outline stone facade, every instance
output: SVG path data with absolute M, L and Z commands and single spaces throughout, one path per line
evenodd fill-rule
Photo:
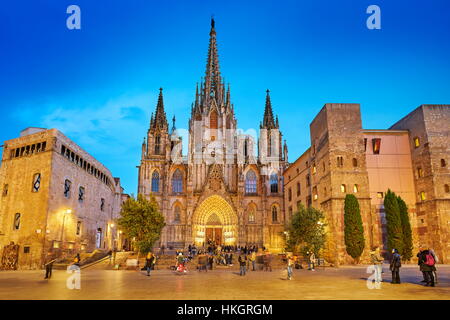
M 450 105 L 422 105 L 416 109 L 391 127 L 390 129 L 403 129 L 409 131 L 409 147 L 411 151 L 416 200 L 417 228 L 419 244 L 434 248 L 443 261 L 450 262 L 450 171 L 449 163 L 450 159 Z
M 230 88 L 226 89 L 220 74 L 214 20 L 212 21 L 205 78 L 196 92 L 189 122 L 189 136 L 187 157 L 182 155 L 182 143 L 175 126 L 175 117 L 170 132 L 164 109 L 163 97 L 161 88 L 155 113 L 152 115 L 147 136 L 142 145 L 142 155 L 139 170 L 138 192 L 149 197 L 151 193 L 156 197 L 167 224 L 163 231 L 159 244 L 168 247 L 181 248 L 193 243 L 201 246 L 209 240 L 222 244 L 236 245 L 255 244 L 266 247 L 273 251 L 281 251 L 284 246 L 282 235 L 284 228 L 283 173 L 287 157 L 287 147 L 282 145 L 282 135 L 279 128 L 278 119 L 273 114 L 269 92 L 267 91 L 264 117 L 261 123 L 257 154 L 257 146 L 254 137 L 239 132 L 230 95 Z
M 96 249 L 109 249 L 117 245 L 117 229 L 113 222 L 120 210 L 122 189 L 118 178 L 113 178 L 109 170 L 56 129 L 42 129 L 30 128 L 23 131 L 20 137 L 5 142 L 0 173 L 0 244 L 2 248 L 12 241 L 19 246 L 19 268 L 38 268 L 42 266 L 44 258 L 49 250 L 60 257 L 81 252 L 90 252 Z
M 351 262 L 351 258 L 346 254 L 344 240 L 343 208 L 345 195 L 352 192 L 359 200 L 365 234 L 366 244 L 363 259 L 368 256 L 367 252 L 372 246 L 379 245 L 386 247 L 386 231 L 383 202 L 384 195 L 388 188 L 400 195 L 408 205 L 413 232 L 415 248 L 420 244 L 432 246 L 443 261 L 448 261 L 449 229 L 449 171 L 448 167 L 450 110 L 449 106 L 435 105 L 421 106 L 387 130 L 362 130 L 359 104 L 326 104 L 312 122 L 310 126 L 311 147 L 285 170 L 285 205 L 288 219 L 295 211 L 299 203 L 316 207 L 324 211 L 333 245 L 336 261 L 342 263 Z M 415 173 L 419 167 L 423 169 L 419 179 Z M 421 140 L 417 148 L 414 143 L 417 137 Z M 423 190 L 426 199 L 422 199 Z

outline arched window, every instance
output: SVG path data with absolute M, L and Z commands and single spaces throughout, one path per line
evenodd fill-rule
M 450 186 L 447 184 L 445 184 L 444 187 L 444 189 L 446 193 L 450 193 Z
M 257 193 L 257 185 L 256 183 L 257 181 L 255 172 L 253 170 L 249 170 L 246 175 L 245 186 L 245 192 L 248 194 L 253 194 Z
M 248 218 L 248 222 L 255 222 L 255 209 L 252 205 L 249 209 Z
M 278 210 L 276 205 L 275 204 L 272 208 L 272 222 L 278 222 Z
M 271 193 L 278 193 L 278 177 L 275 173 L 270 176 L 270 187 Z
M 183 180 L 183 175 L 181 171 L 178 169 L 176 169 L 172 176 L 172 192 L 175 193 L 179 193 L 183 192 L 183 183 L 182 178 Z
M 218 115 L 216 110 L 213 110 L 210 115 L 210 129 L 217 129 L 218 127 Z
M 359 191 L 359 186 L 356 184 L 354 184 L 353 188 L 353 192 L 356 193 Z
M 358 163 L 356 158 L 353 158 L 352 161 L 353 167 L 357 167 Z
M 346 185 L 344 184 L 343 183 L 340 187 L 342 193 L 346 193 Z
M 174 217 L 173 222 L 180 222 L 181 220 L 181 213 L 180 213 L 181 211 L 179 206 L 177 204 L 174 208 Z
M 152 174 L 151 183 L 151 191 L 154 192 L 159 192 L 159 182 L 160 178 L 159 176 L 159 172 L 155 170 Z

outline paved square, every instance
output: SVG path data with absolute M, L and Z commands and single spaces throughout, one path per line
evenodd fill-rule
M 436 288 L 425 287 L 418 282 L 423 279 L 416 265 L 408 265 L 401 268 L 402 285 L 390 285 L 390 273 L 387 265 L 384 265 L 383 283 L 381 289 L 368 289 L 366 283 L 367 276 L 366 266 L 349 266 L 334 268 L 319 269 L 314 272 L 306 270 L 294 270 L 294 280 L 290 281 L 286 280 L 286 270 L 274 270 L 273 272 L 251 271 L 244 277 L 240 277 L 236 270 L 217 269 L 206 273 L 191 270 L 186 275 L 178 275 L 168 270 L 155 270 L 149 278 L 144 272 L 138 271 L 85 269 L 81 271 L 81 290 L 67 290 L 66 281 L 69 275 L 65 270 L 55 270 L 51 281 L 43 280 L 44 271 L 0 271 L 0 299 L 121 299 L 157 299 L 172 300 L 195 299 L 274 299 L 278 300 L 315 299 L 429 299 L 450 300 L 450 266 L 438 266 L 439 283 Z

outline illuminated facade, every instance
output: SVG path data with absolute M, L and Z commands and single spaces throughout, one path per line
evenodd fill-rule
M 122 189 L 118 178 L 113 178 L 109 170 L 56 129 L 29 128 L 22 131 L 20 137 L 5 142 L 0 173 L 0 252 L 12 242 L 19 246 L 18 255 L 18 267 L 34 269 L 41 267 L 47 253 L 52 252 L 56 257 L 71 256 L 80 252 L 91 252 L 96 249 L 109 249 L 120 244 L 119 232 L 113 222 L 120 210 Z
M 201 245 L 210 240 L 220 244 L 240 245 L 255 244 L 277 251 L 284 247 L 280 234 L 284 231 L 283 172 L 287 157 L 287 147 L 282 145 L 282 137 L 277 119 L 273 114 L 269 92 L 267 91 L 264 116 L 260 126 L 258 147 L 253 136 L 239 133 L 230 94 L 220 74 L 214 20 L 212 20 L 209 46 L 205 77 L 196 92 L 189 122 L 188 151 L 186 156 L 182 156 L 182 143 L 175 127 L 175 118 L 170 132 L 164 108 L 162 89 L 161 88 L 155 113 L 152 115 L 147 136 L 142 145 L 142 155 L 139 170 L 138 192 L 147 196 L 154 194 L 167 223 L 159 243 L 167 247 L 182 248 L 194 243 Z
M 414 249 L 417 250 L 420 245 L 433 248 L 442 262 L 448 263 L 450 259 L 450 169 L 448 165 L 450 152 L 450 105 L 422 105 L 400 120 L 390 128 L 385 130 L 367 130 L 362 128 L 359 104 L 326 104 L 310 124 L 311 147 L 285 170 L 285 202 L 287 222 L 300 204 L 317 207 L 325 212 L 332 241 L 329 248 L 335 261 L 349 264 L 352 260 L 345 250 L 344 235 L 344 199 L 347 194 L 353 194 L 358 198 L 364 228 L 366 244 L 362 259 L 367 261 L 372 245 L 387 249 L 387 237 L 385 211 L 383 203 L 386 190 L 391 189 L 407 203 L 413 233 Z

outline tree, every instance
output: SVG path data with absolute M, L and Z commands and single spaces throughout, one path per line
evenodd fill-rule
M 395 193 L 388 189 L 384 201 L 384 206 L 386 218 L 387 232 L 387 245 L 390 252 L 395 248 L 401 253 L 403 252 L 403 234 L 399 205 Z
M 327 226 L 323 223 L 324 215 L 321 211 L 311 207 L 305 209 L 304 205 L 300 205 L 297 212 L 292 216 L 291 224 L 288 229 L 289 235 L 287 242 L 289 251 L 296 251 L 305 255 L 308 252 L 313 252 L 317 255 L 319 255 L 319 251 L 323 248 L 326 239 L 325 226 Z
M 413 254 L 413 243 L 411 226 L 409 217 L 408 212 L 408 208 L 404 200 L 399 196 L 397 198 L 399 209 L 400 217 L 402 228 L 403 239 L 403 243 L 402 258 L 406 261 L 411 259 Z
M 143 195 L 139 194 L 137 198 L 131 197 L 124 202 L 120 213 L 122 217 L 118 219 L 118 224 L 127 237 L 131 239 L 135 239 L 138 250 L 138 257 L 140 252 L 149 252 L 152 248 L 156 240 L 159 239 L 162 229 L 165 226 L 164 217 L 159 210 L 158 204 L 152 194 L 150 200 L 147 200 Z
M 344 207 L 344 234 L 346 249 L 347 253 L 357 262 L 363 252 L 365 246 L 365 242 L 363 225 L 361 216 L 360 211 L 359 203 L 356 197 L 351 194 L 347 194 L 345 198 Z

